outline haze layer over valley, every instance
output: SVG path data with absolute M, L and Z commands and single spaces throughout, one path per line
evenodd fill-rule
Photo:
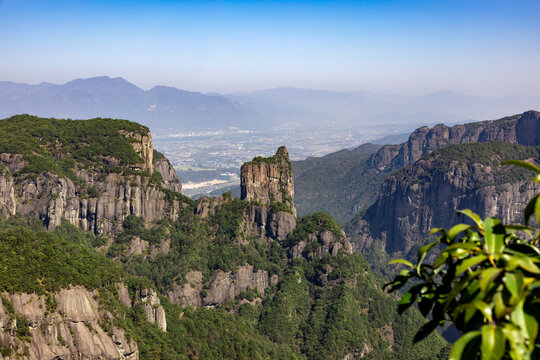
M 450 91 L 442 91 L 421 96 L 413 96 L 355 91 L 344 92 L 286 87 L 223 95 L 215 93 L 205 94 L 164 86 L 156 86 L 149 90 L 144 90 L 124 79 L 104 76 L 75 80 L 59 85 L 48 83 L 33 85 L 5 81 L 0 83 L 0 118 L 22 113 L 59 118 L 89 118 L 97 116 L 130 119 L 148 126 L 153 131 L 156 148 L 164 152 L 187 184 L 186 193 L 205 192 L 238 184 L 238 168 L 244 162 L 258 155 L 270 156 L 280 144 L 288 145 L 292 161 L 321 156 L 346 148 L 352 148 L 364 143 L 389 136 L 395 137 L 382 139 L 381 143 L 396 143 L 405 139 L 407 134 L 419 126 L 441 123 L 452 124 L 496 118 L 508 114 L 517 113 L 540 103 L 540 99 L 533 97 L 512 97 L 490 98 L 465 95 Z M 219 176 L 214 176 L 212 172 L 219 171 Z

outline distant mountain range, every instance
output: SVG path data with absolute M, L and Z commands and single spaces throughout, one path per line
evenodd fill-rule
M 100 117 L 122 118 L 132 120 L 162 131 L 171 130 L 192 130 L 235 127 L 249 127 L 258 123 L 263 119 L 260 115 L 222 96 L 216 95 L 206 95 L 196 92 L 190 92 L 171 87 L 158 86 L 146 91 L 121 78 L 96 77 L 87 79 L 77 79 L 62 85 L 44 83 L 33 85 L 5 82 L 0 82 L 0 117 L 7 117 L 16 114 L 26 113 L 49 117 L 82 119 Z
M 0 81 L 0 117 L 5 118 L 17 114 L 25 113 L 48 117 L 69 118 L 92 118 L 97 116 L 127 119 L 140 122 L 148 126 L 156 133 L 169 133 L 173 131 L 220 129 L 235 127 L 247 129 L 266 129 L 283 125 L 306 126 L 353 126 L 385 129 L 404 132 L 404 126 L 413 127 L 424 124 L 454 123 L 500 117 L 505 114 L 522 112 L 526 108 L 537 108 L 540 103 L 540 98 L 522 97 L 485 98 L 444 91 L 417 97 L 393 94 L 376 94 L 368 92 L 343 92 L 303 89 L 288 87 L 225 95 L 194 92 L 163 86 L 157 86 L 149 90 L 144 90 L 123 79 L 104 76 L 85 79 L 78 79 L 59 85 L 44 82 L 37 85 Z

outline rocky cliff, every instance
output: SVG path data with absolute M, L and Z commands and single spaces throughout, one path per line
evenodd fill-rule
M 415 245 L 423 241 L 433 227 L 447 227 L 466 220 L 456 214 L 457 209 L 471 209 L 482 217 L 495 216 L 506 222 L 514 223 L 522 221 L 522 213 L 526 204 L 540 189 L 538 185 L 531 182 L 526 171 L 513 167 L 499 165 L 501 161 L 511 159 L 524 159 L 538 163 L 540 159 L 540 148 L 500 142 L 454 145 L 437 151 L 396 173 L 388 177 L 381 187 L 377 201 L 355 225 L 354 237 L 361 248 L 376 242 L 389 253 L 399 252 L 406 253 Z
M 162 182 L 163 187 L 174 192 L 181 193 L 182 187 L 181 181 L 173 167 L 170 163 L 168 159 L 162 154 L 155 150 L 154 149 L 153 163 L 153 167 L 156 172 L 160 174 Z
M 217 218 L 228 217 L 234 211 L 241 220 L 237 223 L 237 228 L 230 239 L 236 246 L 243 247 L 251 245 L 286 249 L 286 253 L 290 261 L 303 257 L 310 260 L 320 260 L 326 255 L 337 257 L 341 250 L 348 254 L 352 253 L 352 247 L 344 233 L 330 216 L 322 213 L 302 218 L 297 227 L 297 220 L 293 212 L 294 204 L 292 198 L 294 191 L 286 147 L 281 147 L 273 158 L 257 158 L 242 166 L 242 200 L 234 199 L 227 194 L 211 198 L 202 198 L 196 201 L 193 213 L 199 218 L 210 223 L 215 223 Z M 267 269 L 255 269 L 256 262 L 239 265 L 230 270 L 215 270 L 205 280 L 202 271 L 188 271 L 182 284 L 174 283 L 167 295 L 171 301 L 182 306 L 214 306 L 233 301 L 246 291 L 255 291 L 259 297 L 263 295 L 268 287 L 278 284 L 279 280 L 278 274 L 271 274 Z
M 368 208 L 376 199 L 378 190 L 387 176 L 393 172 L 413 163 L 433 151 L 454 144 L 497 141 L 513 142 L 525 145 L 538 144 L 538 127 L 540 112 L 528 111 L 522 114 L 507 117 L 497 120 L 485 121 L 453 126 L 438 125 L 431 128 L 425 126 L 414 131 L 405 143 L 394 145 L 385 145 L 379 149 L 369 144 L 364 144 L 353 150 L 342 150 L 321 158 L 309 159 L 299 162 L 293 162 L 293 172 L 295 176 L 296 205 L 300 214 L 323 210 L 329 212 L 341 223 L 347 223 L 359 212 Z
M 286 147 L 282 146 L 278 150 L 274 156 L 268 158 L 256 157 L 250 162 L 243 164 L 241 168 L 241 199 L 249 201 L 253 201 L 265 205 L 271 205 L 275 203 L 283 203 L 289 208 L 294 216 L 296 216 L 296 209 L 293 202 L 294 196 L 294 186 L 290 162 Z
M 100 292 L 96 290 L 90 291 L 81 286 L 73 286 L 67 289 L 63 289 L 52 295 L 42 295 L 23 293 L 1 293 L 0 310 L 0 348 L 3 349 L 0 359 L 24 358 L 29 359 L 139 359 L 138 345 L 125 329 L 112 324 L 115 316 L 103 306 Z M 122 303 L 126 308 L 131 308 L 134 303 L 142 304 L 148 321 L 156 324 L 162 331 L 166 331 L 165 313 L 154 290 L 141 289 L 133 302 L 125 285 L 121 283 L 117 285 L 118 299 L 109 299 L 105 301 Z
M 380 172 L 390 166 L 402 167 L 413 163 L 425 155 L 437 149 L 454 144 L 498 141 L 515 142 L 525 145 L 538 144 L 539 138 L 538 124 L 540 117 L 540 112 L 534 111 L 528 111 L 522 114 L 507 117 L 497 120 L 484 121 L 449 127 L 442 124 L 437 125 L 432 128 L 425 126 L 414 131 L 406 142 L 399 145 L 386 145 L 370 158 L 370 165 Z
M 100 132 L 101 136 L 117 139 L 116 149 L 106 156 L 100 155 L 89 156 L 101 150 L 102 143 L 86 143 L 83 134 L 78 138 L 68 137 L 38 138 L 39 134 L 21 134 L 21 139 L 49 149 L 42 155 L 34 155 L 31 149 L 7 143 L 0 144 L 0 216 L 5 218 L 19 213 L 22 217 L 38 217 L 48 229 L 53 229 L 60 224 L 63 218 L 84 230 L 106 235 L 113 235 L 120 231 L 123 218 L 131 214 L 144 218 L 147 225 L 166 217 L 175 219 L 182 206 L 181 183 L 169 162 L 162 156 L 154 162 L 151 132 L 141 126 L 127 126 L 124 122 L 108 119 L 107 126 L 113 126 L 109 133 Z M 58 133 L 67 132 L 71 126 L 75 137 L 82 131 L 90 132 L 96 125 L 91 121 L 57 120 L 49 126 L 56 125 Z M 30 118 L 23 120 L 38 128 L 49 119 Z M 14 119 L 0 120 L 0 131 L 8 132 Z M 85 152 L 79 155 L 78 149 L 86 146 Z
M 51 313 L 48 309 L 46 297 L 23 293 L 15 294 L 8 294 L 4 293 L 0 307 L 0 346 L 11 350 L 1 354 L 0 358 L 7 359 L 23 357 L 29 359 L 139 359 L 137 344 L 134 340 L 127 337 L 124 330 L 116 327 L 103 329 L 101 324 L 110 315 L 100 309 L 97 300 L 99 296 L 97 291 L 91 292 L 81 287 L 74 287 L 69 289 L 65 289 L 56 294 L 54 298 L 58 308 L 56 312 Z

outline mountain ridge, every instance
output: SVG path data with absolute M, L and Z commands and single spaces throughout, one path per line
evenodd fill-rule
M 419 97 L 354 91 L 333 91 L 287 87 L 221 95 L 214 93 L 206 94 L 161 85 L 145 90 L 120 77 L 101 76 L 87 79 L 80 78 L 61 84 L 41 83 L 37 85 L 0 81 L 0 117 L 6 117 L 22 113 L 30 113 L 44 117 L 71 118 L 88 118 L 101 117 L 130 119 L 151 127 L 154 132 L 168 134 L 172 131 L 223 129 L 234 127 L 250 129 L 262 129 L 277 125 L 298 126 L 322 126 L 331 120 L 334 124 L 380 129 L 381 125 L 401 132 L 415 126 L 430 123 L 435 119 L 449 123 L 463 122 L 469 119 L 495 118 L 537 104 L 539 99 L 533 97 L 524 99 L 514 97 L 488 98 L 478 102 L 478 97 L 450 92 L 440 92 Z

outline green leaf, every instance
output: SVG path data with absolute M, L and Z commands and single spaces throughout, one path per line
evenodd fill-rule
M 524 168 L 540 174 L 540 168 L 533 164 L 528 162 L 517 160 L 509 160 L 501 162 L 501 165 L 512 165 Z
M 469 209 L 465 209 L 463 210 L 457 210 L 458 215 L 461 214 L 462 214 L 468 217 L 474 221 L 480 229 L 481 228 L 483 227 L 483 223 L 480 217 L 480 216 L 475 213 L 474 213 Z
M 413 339 L 413 344 L 415 344 L 420 341 L 424 339 L 428 336 L 435 330 L 439 323 L 439 322 L 435 320 L 432 320 L 422 326 L 415 335 Z
M 410 262 L 404 259 L 393 259 L 387 264 L 394 264 L 399 263 L 404 264 L 412 268 L 414 268 L 414 265 Z
M 524 210 L 524 217 L 525 225 L 529 225 L 528 224 L 530 218 L 535 212 L 536 205 L 538 201 L 539 198 L 540 200 L 540 194 L 538 194 L 535 196 L 529 201 Z
M 458 276 L 468 269 L 473 267 L 478 264 L 479 264 L 488 259 L 487 255 L 483 254 L 479 254 L 481 255 L 474 256 L 466 259 L 461 262 L 456 268 L 456 276 Z
M 452 290 L 447 297 L 445 303 L 444 311 L 446 311 L 452 300 L 454 300 L 459 293 L 466 288 L 473 291 L 474 286 L 471 286 L 470 283 L 472 281 L 478 276 L 480 275 L 481 271 L 473 271 L 465 276 L 465 277 L 458 282 L 454 282 L 454 285 Z
M 510 230 L 510 232 L 521 231 L 533 231 L 534 229 L 533 227 L 515 224 L 511 224 L 509 225 L 505 225 L 506 230 Z M 509 233 L 508 231 L 506 232 Z
M 515 256 L 516 262 L 518 266 L 527 271 L 536 274 L 540 275 L 540 269 L 533 261 L 530 257 L 522 256 Z
M 480 331 L 472 331 L 467 333 L 466 333 L 460 338 L 456 341 L 452 348 L 451 352 L 449 356 L 449 360 L 457 360 L 472 359 L 476 358 L 476 354 L 478 350 L 477 347 L 472 346 L 472 347 L 467 346 L 470 344 L 475 345 L 470 342 L 480 337 L 481 333 Z
M 510 293 L 513 300 L 510 303 L 515 304 L 521 297 L 523 289 L 523 274 L 520 272 L 515 273 L 511 272 L 506 272 L 503 281 L 505 286 Z
M 536 221 L 540 226 L 540 198 L 537 198 L 534 207 L 534 212 L 536 215 Z
M 459 313 L 468 309 L 475 309 L 481 312 L 486 319 L 490 322 L 492 321 L 492 311 L 490 306 L 483 301 L 479 300 L 478 300 L 473 301 L 473 302 L 460 305 L 455 309 L 453 317 L 455 318 Z
M 477 244 L 466 242 L 468 243 L 455 243 L 445 248 L 441 253 L 448 253 L 450 256 L 455 257 L 461 257 L 468 252 L 471 253 L 471 251 L 477 252 L 481 250 Z
M 523 342 L 525 342 L 520 329 L 511 323 L 505 323 L 504 326 L 503 331 L 507 340 L 509 341 L 509 345 L 508 350 L 511 359 L 529 359 L 527 346 L 526 348 Z
M 501 223 L 499 219 L 489 217 L 484 221 L 485 231 L 485 237 L 486 249 L 488 253 L 493 255 L 502 251 L 504 247 L 504 239 L 506 232 L 504 227 Z
M 481 350 L 481 360 L 500 360 L 504 356 L 505 344 L 505 338 L 501 328 L 496 326 L 487 324 L 482 326 L 481 331 L 482 335 Z
M 447 237 L 452 241 L 455 239 L 456 235 L 469 229 L 473 226 L 470 225 L 462 224 L 458 224 L 454 226 L 448 231 L 448 233 Z
M 495 279 L 501 274 L 503 270 L 499 268 L 490 268 L 483 270 L 481 274 L 482 277 L 479 285 L 484 294 L 487 295 L 490 286 Z
M 529 350 L 532 350 L 534 347 L 534 342 L 538 333 L 538 323 L 534 316 L 529 314 L 524 311 L 523 306 L 523 301 L 517 304 L 514 309 L 510 315 L 512 322 L 518 326 L 523 338 L 528 340 L 529 346 Z
M 399 304 L 398 305 L 398 312 L 400 315 L 404 313 L 409 307 L 413 305 L 417 298 L 418 294 L 424 285 L 423 284 L 419 284 L 414 286 L 408 291 L 408 292 L 403 295 Z
M 439 244 L 439 242 L 437 241 L 424 246 L 419 250 L 418 259 L 418 263 L 416 267 L 418 273 L 420 273 L 420 271 L 421 265 L 428 251 L 434 247 L 435 246 Z
M 495 304 L 494 309 L 495 315 L 498 320 L 500 320 L 506 316 L 507 314 L 507 308 L 503 300 L 502 293 L 499 291 L 494 294 L 493 301 L 491 301 Z
M 436 269 L 445 264 L 449 256 L 450 255 L 446 252 L 441 252 L 433 264 L 433 268 Z

